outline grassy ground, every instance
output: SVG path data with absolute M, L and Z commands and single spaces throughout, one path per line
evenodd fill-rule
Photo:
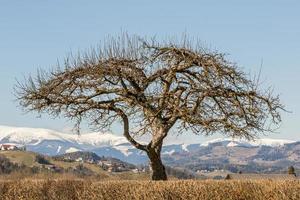
M 29 172 L 25 170 L 26 171 L 21 171 L 13 172 L 9 174 L 0 174 L 0 182 L 3 181 L 29 180 L 66 180 L 83 179 L 89 181 L 108 181 L 129 180 L 149 180 L 151 176 L 147 173 L 140 172 L 140 173 L 127 172 L 123 172 L 113 173 L 107 172 L 101 169 L 96 169 L 96 166 L 92 166 L 91 168 L 95 167 L 95 171 L 99 171 L 94 175 L 88 176 L 82 176 L 67 172 L 58 173 L 48 172 L 42 171 L 44 172 L 35 173 Z M 170 179 L 176 179 L 174 178 L 170 177 L 172 178 Z
M 0 151 L 0 155 L 2 155 L 6 157 L 12 162 L 20 164 L 24 164 L 24 165 L 32 167 L 32 166 L 36 166 L 40 165 L 36 162 L 35 163 L 35 158 L 37 154 L 32 152 L 22 151 Z
M 192 199 L 211 200 L 215 199 L 222 200 L 245 200 L 249 199 L 262 200 L 282 200 L 286 199 L 295 200 L 300 200 L 300 181 L 169 181 L 163 182 L 141 181 L 102 181 L 70 180 L 24 180 L 22 181 L 0 181 L 0 199 L 6 200 L 13 199 L 58 199 L 62 200 L 67 199 L 82 199 L 86 200 L 111 199 L 115 200 L 144 199 L 180 199 L 184 200 Z

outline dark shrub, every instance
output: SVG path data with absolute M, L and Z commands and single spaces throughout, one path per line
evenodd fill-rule
M 51 164 L 43 155 L 37 154 L 39 155 L 36 155 L 35 161 L 39 163 L 39 164 L 50 165 Z

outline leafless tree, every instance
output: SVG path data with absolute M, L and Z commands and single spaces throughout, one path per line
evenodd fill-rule
M 204 50 L 186 39 L 179 42 L 171 42 L 159 43 L 153 40 L 144 39 L 134 36 L 123 35 L 117 38 L 112 38 L 97 49 L 88 52 L 75 58 L 69 57 L 64 61 L 64 66 L 49 72 L 41 72 L 34 78 L 30 77 L 16 86 L 17 97 L 23 107 L 29 111 L 47 112 L 53 115 L 62 114 L 66 117 L 79 122 L 83 119 L 88 119 L 95 128 L 109 127 L 117 119 L 121 120 L 123 127 L 123 134 L 134 147 L 147 153 L 151 164 L 153 180 L 166 180 L 167 176 L 161 158 L 161 152 L 163 141 L 172 128 L 180 133 L 188 131 L 198 134 L 209 135 L 215 133 L 219 133 L 232 137 L 254 138 L 260 133 L 273 129 L 272 124 L 277 124 L 281 121 L 279 113 L 283 108 L 277 96 L 273 97 L 271 89 L 259 90 L 259 83 L 251 79 L 238 69 L 235 64 L 226 60 L 224 54 Z M 151 135 L 151 140 L 148 144 L 137 141 L 135 136 L 146 134 Z

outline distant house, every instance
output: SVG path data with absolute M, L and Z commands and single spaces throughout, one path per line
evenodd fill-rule
M 227 177 L 226 175 L 225 180 L 263 180 L 295 180 L 296 178 L 296 176 L 292 174 L 227 174 Z
M 23 146 L 18 145 L 14 144 L 0 144 L 0 150 L 4 151 L 15 150 L 25 150 L 25 147 Z
M 140 170 L 136 168 L 131 170 L 133 173 L 138 173 L 142 170 Z
M 104 166 L 111 167 L 113 165 L 111 161 L 102 160 L 101 162 L 101 159 L 98 163 L 99 166 L 103 167 Z
M 83 158 L 81 157 L 78 158 L 74 161 L 79 162 L 83 162 Z

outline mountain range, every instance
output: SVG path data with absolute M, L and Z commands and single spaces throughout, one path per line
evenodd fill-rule
M 164 162 L 168 165 L 176 167 L 183 166 L 194 171 L 206 169 L 208 170 L 225 168 L 234 171 L 242 169 L 248 171 L 260 169 L 264 171 L 272 171 L 281 170 L 288 165 L 293 165 L 300 168 L 300 141 L 272 139 L 265 138 L 254 141 L 249 141 L 238 139 L 220 138 L 202 143 L 194 144 L 170 144 L 163 146 L 162 155 Z M 136 149 L 127 142 L 125 138 L 108 132 L 104 133 L 95 132 L 89 133 L 83 133 L 79 135 L 63 133 L 46 129 L 29 128 L 0 126 L 0 143 L 12 143 L 18 145 L 24 145 L 28 151 L 38 152 L 39 153 L 52 156 L 79 151 L 86 151 L 93 152 L 100 156 L 112 157 L 134 164 L 146 164 L 148 161 L 147 156 L 142 152 Z

